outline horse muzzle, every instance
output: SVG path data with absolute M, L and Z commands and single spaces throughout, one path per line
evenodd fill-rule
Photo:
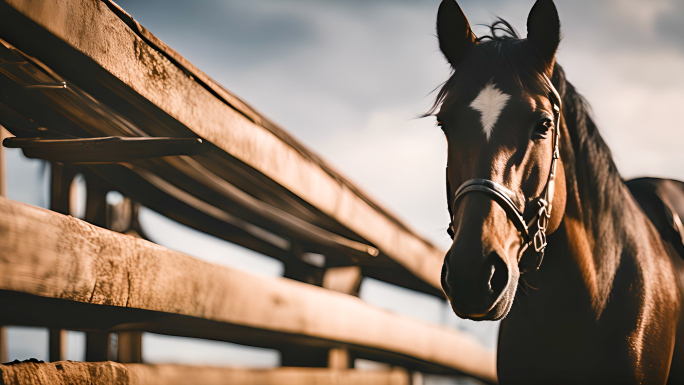
M 453 310 L 460 318 L 476 320 L 497 320 L 503 318 L 509 311 L 517 284 L 517 279 L 513 275 L 503 257 L 496 251 L 490 252 L 479 266 L 475 268 L 460 265 L 453 262 L 465 259 L 457 255 L 456 249 L 452 248 L 447 255 L 442 271 L 441 281 L 443 289 L 451 304 Z

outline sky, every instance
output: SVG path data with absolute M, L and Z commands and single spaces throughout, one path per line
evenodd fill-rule
M 299 138 L 430 239 L 447 248 L 449 241 L 444 232 L 448 218 L 445 208 L 443 172 L 446 156 L 446 143 L 431 118 L 415 119 L 431 105 L 434 89 L 447 79 L 450 69 L 438 49 L 434 28 L 438 0 L 374 0 L 271 0 L 135 1 L 123 0 L 118 3 L 146 27 L 205 72 Z M 612 1 L 576 0 L 557 1 L 564 37 L 557 56 L 571 80 L 592 104 L 599 126 L 612 149 L 624 177 L 647 175 L 684 178 L 677 144 L 684 132 L 676 127 L 674 115 L 684 101 L 684 2 L 671 0 L 616 0 Z M 498 15 L 507 19 L 524 34 L 526 18 L 533 0 L 479 0 L 460 2 L 477 34 Z
M 117 3 L 149 30 L 213 78 L 289 131 L 420 233 L 444 249 L 449 247 L 444 179 L 446 143 L 433 118 L 416 118 L 430 107 L 437 87 L 449 77 L 450 69 L 440 53 L 434 29 L 438 0 L 121 0 Z M 684 126 L 679 118 L 684 102 L 684 0 L 557 0 L 563 35 L 557 58 L 570 80 L 591 104 L 600 130 L 611 149 L 623 177 L 648 176 L 684 179 L 684 152 L 679 149 L 684 140 Z M 487 346 L 495 346 L 497 324 L 473 324 L 458 320 L 437 300 L 368 280 L 362 290 L 362 298 L 374 304 L 426 319 L 474 331 Z M 263 257 L 248 255 L 226 261 L 225 254 L 234 253 L 234 247 L 208 236 L 193 248 L 171 233 L 203 238 L 178 224 L 166 222 L 150 211 L 145 213 L 142 220 L 157 230 L 149 232 L 163 245 L 206 259 L 263 274 L 278 275 L 283 267 Z M 479 24 L 490 23 L 498 16 L 508 19 L 524 36 L 526 18 L 534 0 L 471 0 L 459 2 L 478 36 L 486 30 Z M 10 196 L 41 199 L 30 187 L 39 177 L 27 182 L 26 173 L 16 171 L 9 180 Z M 8 152 L 8 163 L 30 167 L 16 154 Z M 256 361 L 274 360 L 268 351 Z

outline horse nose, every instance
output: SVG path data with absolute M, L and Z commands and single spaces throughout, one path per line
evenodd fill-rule
M 471 318 L 482 317 L 495 307 L 509 283 L 509 270 L 503 256 L 496 251 L 491 251 L 480 263 L 468 260 L 466 255 L 460 255 L 459 250 L 452 248 L 445 259 L 442 272 L 442 288 L 449 299 L 454 310 L 460 317 Z

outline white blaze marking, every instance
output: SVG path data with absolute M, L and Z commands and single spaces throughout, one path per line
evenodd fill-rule
M 498 118 L 510 97 L 510 96 L 497 89 L 493 82 L 489 82 L 480 92 L 478 96 L 474 99 L 470 105 L 471 108 L 481 113 L 481 122 L 484 134 L 485 134 L 488 142 L 490 138 L 494 127 L 498 119 Z

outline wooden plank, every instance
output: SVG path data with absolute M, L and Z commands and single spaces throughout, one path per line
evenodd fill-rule
M 0 382 L 4 385 L 67 385 L 76 384 L 109 385 L 130 385 L 130 376 L 126 367 L 120 364 L 111 362 L 93 363 L 80 363 L 65 361 L 50 363 L 43 363 L 27 362 L 5 365 L 0 365 Z
M 167 157 L 135 162 L 141 174 L 122 166 L 113 165 L 89 165 L 90 169 L 112 184 L 113 188 L 186 225 L 279 259 L 286 265 L 286 271 L 304 267 L 289 248 L 272 253 L 263 234 L 274 231 L 282 238 L 292 237 L 286 244 L 304 247 L 306 251 L 325 254 L 328 260 L 327 267 L 360 265 L 364 275 L 443 298 L 442 290 L 427 283 L 381 252 L 377 258 L 369 258 L 347 242 L 339 243 L 340 237 L 366 245 L 370 243 L 267 177 L 221 151 L 214 151 L 188 162 L 189 156 L 179 166 L 179 157 Z M 99 87 L 89 89 L 102 99 L 96 99 L 69 81 L 66 88 L 36 93 L 33 85 L 65 83 L 61 77 L 43 63 L 0 40 L 0 115 L 0 121 L 20 137 L 33 138 L 37 135 L 56 138 L 133 135 L 145 137 L 152 135 L 177 135 L 187 128 L 178 129 L 178 122 L 155 115 L 155 121 L 148 117 L 157 108 L 136 94 L 132 94 L 110 75 L 99 78 L 106 71 L 90 61 L 68 54 L 74 49 L 38 26 L 30 32 L 19 36 L 35 36 L 30 41 L 45 41 L 40 46 L 42 53 L 59 52 L 59 63 L 72 63 L 66 69 L 79 68 L 78 73 L 72 76 L 79 79 L 86 73 L 97 78 Z M 26 18 L 4 4 L 10 10 L 0 10 L 0 35 L 4 26 L 15 32 L 13 24 Z M 109 108 L 104 108 L 107 104 L 120 108 L 128 106 L 124 113 L 135 118 L 129 119 Z M 151 173 L 167 187 L 139 179 Z M 177 204 L 159 204 L 176 196 L 184 209 L 180 210 Z M 290 215 L 309 225 L 303 227 L 289 220 L 281 221 Z M 239 216 L 243 223 L 236 229 L 229 217 Z M 153 198 L 149 194 L 154 191 L 162 197 Z M 204 208 L 195 204 L 198 200 L 204 202 Z M 228 223 L 209 223 L 227 219 Z M 34 24 L 25 20 L 18 25 Z M 146 130 L 133 126 L 131 120 Z M 181 189 L 184 196 L 176 194 Z
M 197 384 L 210 385 L 361 385 L 410 385 L 407 373 L 399 368 L 389 371 L 368 371 L 295 368 L 285 368 L 258 370 L 194 366 L 168 365 L 121 364 L 112 362 L 92 363 L 68 362 L 46 363 L 26 363 L 0 366 L 0 383 L 7 385 L 63 385 L 80 384 L 103 385 L 193 385 Z
M 196 135 L 211 142 L 232 156 L 273 180 L 370 242 L 423 280 L 438 289 L 443 253 L 403 224 L 318 158 L 310 156 L 311 151 L 303 151 L 235 108 L 190 76 L 178 61 L 170 61 L 168 55 L 151 46 L 114 13 L 103 1 L 63 0 L 51 1 L 4 0 L 11 6 L 86 56 Z M 20 29 L 9 28 L 4 33 L 13 34 L 10 40 L 23 44 L 19 35 L 26 33 Z M 47 58 L 41 58 L 49 65 L 55 64 Z M 65 68 L 74 74 L 75 69 Z
M 370 371 L 338 370 L 303 368 L 283 368 L 264 370 L 234 369 L 201 367 L 184 367 L 172 365 L 156 365 L 152 366 L 136 365 L 126 365 L 129 370 L 133 384 L 166 385 L 216 384 L 245 385 L 351 385 L 409 385 L 408 375 L 404 370 L 396 369 L 389 371 Z
M 208 145 L 203 143 L 201 139 L 185 138 L 173 138 L 117 137 L 112 136 L 108 137 L 69 139 L 46 139 L 24 138 L 11 138 L 3 143 L 6 148 L 21 148 L 27 157 L 47 160 L 53 162 L 80 163 L 118 163 L 127 162 L 139 159 L 153 158 L 169 156 L 194 155 L 205 153 L 212 148 Z
M 491 380 L 495 379 L 495 360 L 492 352 L 484 349 L 472 338 L 458 331 L 375 308 L 354 297 L 286 279 L 262 277 L 207 263 L 143 240 L 99 228 L 77 219 L 42 209 L 0 198 L 0 290 L 27 293 L 32 295 L 96 305 L 109 305 L 97 308 L 104 312 L 124 307 L 200 318 L 224 324 L 257 329 L 293 341 L 298 338 L 319 342 L 322 347 L 348 347 L 386 357 L 402 360 L 408 365 L 412 362 L 430 364 L 454 373 L 461 372 Z M 109 316 L 113 328 L 120 321 Z M 11 312 L 0 317 L 12 317 Z M 132 311 L 130 322 L 135 322 Z

